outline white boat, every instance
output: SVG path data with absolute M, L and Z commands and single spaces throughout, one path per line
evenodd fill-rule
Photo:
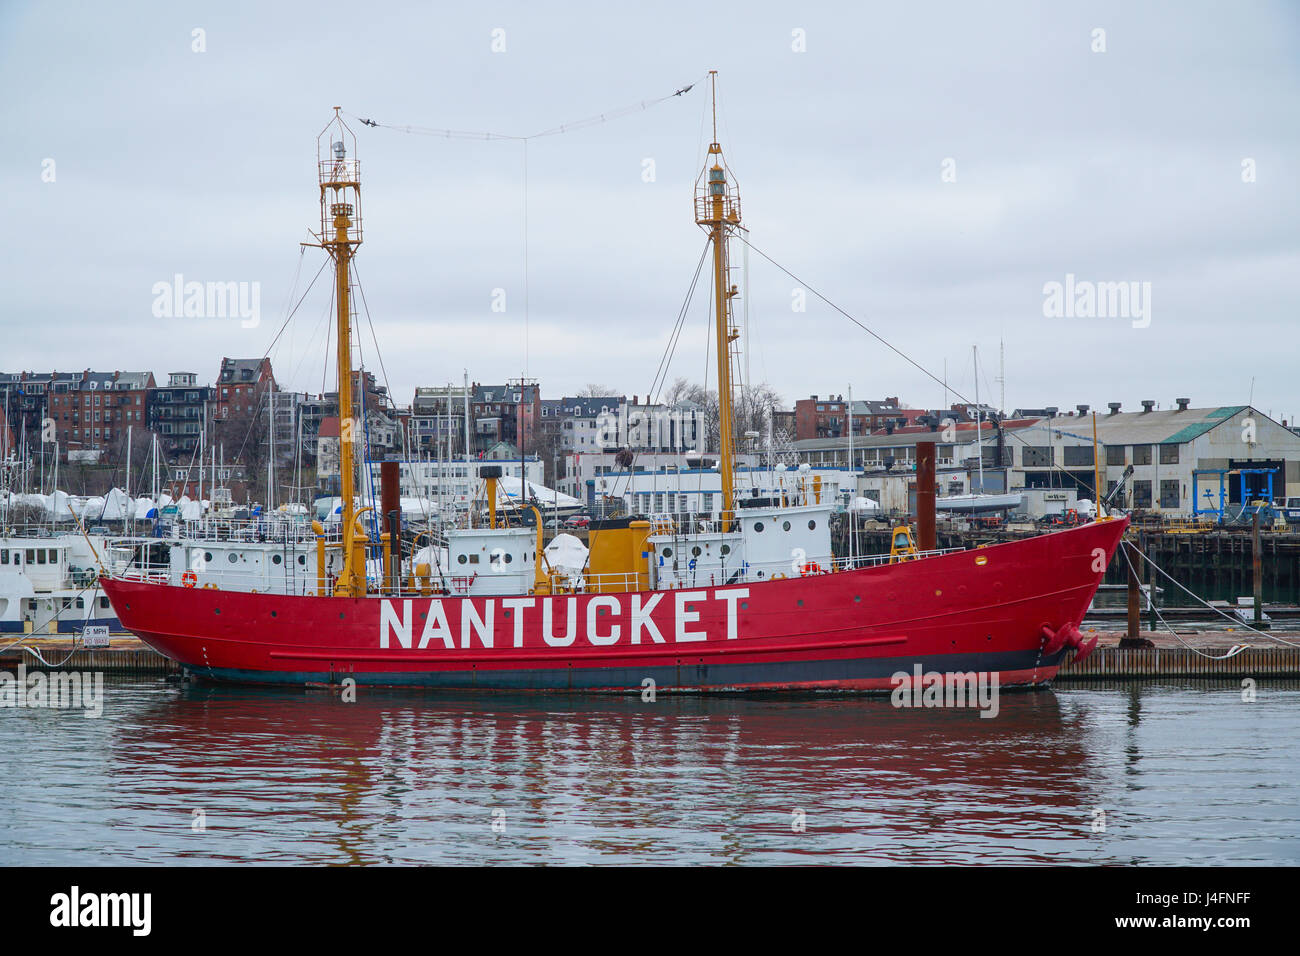
M 47 634 L 80 632 L 86 625 L 107 625 L 111 631 L 121 630 L 118 618 L 107 596 L 98 585 L 95 558 L 91 550 L 92 543 L 105 567 L 123 569 L 128 559 L 103 537 L 47 533 L 43 534 L 0 536 L 0 634 Z
M 982 494 L 975 493 L 940 497 L 936 498 L 936 507 L 938 511 L 971 512 L 1003 511 L 1018 509 L 1023 504 L 1024 496 L 1020 493 L 994 494 Z

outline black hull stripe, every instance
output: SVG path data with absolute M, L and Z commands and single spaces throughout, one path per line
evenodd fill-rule
M 657 691 L 691 691 L 740 689 L 750 687 L 828 683 L 839 681 L 886 680 L 901 671 L 912 675 L 914 664 L 921 664 L 923 672 L 958 673 L 1024 671 L 1055 668 L 1064 656 L 1063 651 L 1047 659 L 1034 650 L 996 653 L 792 662 L 703 664 L 633 668 L 579 668 L 563 667 L 510 670 L 425 670 L 405 672 L 287 671 L 262 671 L 193 667 L 187 668 L 195 676 L 223 682 L 255 684 L 336 684 L 350 677 L 360 685 L 462 689 L 517 690 L 600 690 L 640 692 L 645 678 L 653 679 Z

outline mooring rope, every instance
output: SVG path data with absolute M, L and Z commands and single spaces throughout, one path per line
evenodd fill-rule
M 1134 546 L 1133 549 L 1143 556 L 1146 561 L 1167 580 L 1198 603 L 1251 632 L 1289 647 L 1300 647 L 1297 643 L 1288 641 L 1262 630 L 1252 627 L 1234 615 L 1229 614 L 1209 603 L 1191 591 L 1170 575 L 1146 554 Z M 1137 573 L 1125 548 L 1123 547 L 1125 560 L 1136 579 Z M 1163 619 L 1154 603 L 1154 595 L 1151 595 L 1152 608 L 1163 623 Z M 1227 656 L 1231 656 L 1238 651 L 1235 647 Z M 1187 646 L 1199 654 L 1203 653 L 1182 642 Z M 1170 628 L 1171 633 L 1178 637 L 1177 633 Z M 1202 656 L 1211 657 L 1211 655 L 1202 654 Z

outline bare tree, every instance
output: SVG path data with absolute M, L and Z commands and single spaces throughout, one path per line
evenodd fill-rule
M 588 383 L 584 388 L 578 391 L 577 397 L 588 398 L 611 397 L 618 397 L 621 393 L 614 389 L 604 385 L 593 383 Z
M 212 443 L 221 446 L 226 466 L 242 466 L 248 482 L 248 495 L 261 501 L 266 501 L 266 465 L 269 454 L 269 440 L 267 414 L 247 411 L 232 411 L 230 415 L 216 420 Z
M 733 406 L 733 421 L 735 437 L 739 440 L 747 431 L 757 431 L 762 437 L 766 435 L 767 423 L 771 413 L 781 407 L 782 401 L 780 394 L 770 385 L 765 383 L 738 389 Z M 679 377 L 663 392 L 663 402 L 671 407 L 686 401 L 696 404 L 704 410 L 706 450 L 715 452 L 719 446 L 719 405 L 717 392 Z
M 780 409 L 782 402 L 780 394 L 771 386 L 765 383 L 743 387 L 737 397 L 735 415 L 738 434 L 742 435 L 747 431 L 756 431 L 765 436 L 768 421 L 772 413 Z
M 541 420 L 534 429 L 533 436 L 534 453 L 540 457 L 544 470 L 544 484 L 553 489 L 559 477 L 558 467 L 564 455 L 563 444 L 563 419 L 549 417 Z

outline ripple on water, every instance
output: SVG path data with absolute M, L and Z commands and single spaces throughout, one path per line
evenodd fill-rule
M 975 712 L 893 709 L 886 699 L 832 696 L 626 699 L 574 696 L 450 696 L 362 690 L 360 702 L 345 705 L 330 693 L 190 687 L 146 679 L 106 683 L 105 714 L 95 721 L 67 711 L 0 710 L 0 862 L 20 864 L 194 863 L 843 863 L 870 864 L 1295 863 L 1300 856 L 1300 729 L 1292 718 L 1300 693 L 1293 684 L 1261 685 L 1258 701 L 1245 705 L 1231 683 L 1123 684 L 1003 696 L 997 719 L 980 719 Z

